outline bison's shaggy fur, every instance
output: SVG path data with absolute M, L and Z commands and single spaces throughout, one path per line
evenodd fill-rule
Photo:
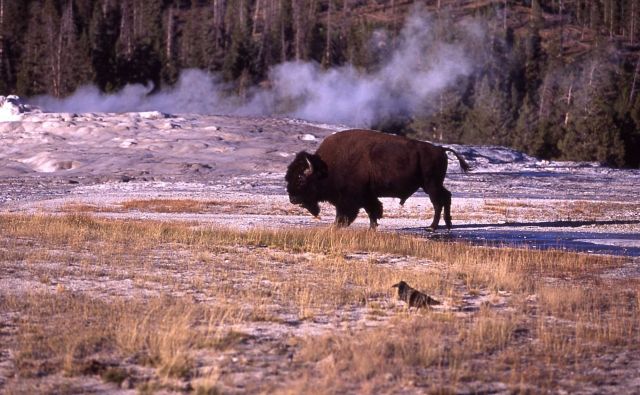
M 404 281 L 400 281 L 400 282 L 391 286 L 398 288 L 398 299 L 399 299 L 407 303 L 409 307 L 414 307 L 419 308 L 428 307 L 434 305 L 438 305 L 442 303 L 421 292 L 415 289 L 410 286 Z
M 433 205 L 435 213 L 430 228 L 434 230 L 438 227 L 443 207 L 446 226 L 451 229 L 451 194 L 443 185 L 448 163 L 447 151 L 451 152 L 457 157 L 464 172 L 470 168 L 461 156 L 450 149 L 407 138 L 369 130 L 360 130 L 356 129 L 337 133 L 326 138 L 315 153 L 299 152 L 288 168 L 285 178 L 291 203 L 300 205 L 308 210 L 312 215 L 317 216 L 320 211 L 318 203 L 325 200 L 336 207 L 335 225 L 340 226 L 349 226 L 355 219 L 360 209 L 364 208 L 370 219 L 371 228 L 377 227 L 377 220 L 383 216 L 383 207 L 378 197 L 390 197 L 399 198 L 402 204 L 421 187 L 428 194 Z

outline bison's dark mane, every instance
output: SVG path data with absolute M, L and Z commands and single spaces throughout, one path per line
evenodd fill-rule
M 316 176 L 318 178 L 322 178 L 326 177 L 328 169 L 326 163 L 316 155 L 310 154 L 306 151 L 302 151 L 298 153 L 294 159 L 287 168 L 287 172 L 285 176 L 286 183 L 292 182 L 294 178 L 303 173 L 308 167 L 308 160 L 313 166 L 315 171 L 317 171 Z
M 298 204 L 305 208 L 315 216 L 319 214 L 320 209 L 318 203 L 318 187 L 317 182 L 327 177 L 328 169 L 326 164 L 321 158 L 316 155 L 310 154 L 305 151 L 300 151 L 288 167 L 285 177 L 287 192 L 289 195 L 291 203 Z

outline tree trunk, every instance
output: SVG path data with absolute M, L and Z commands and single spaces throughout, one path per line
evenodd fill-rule
M 629 106 L 632 106 L 635 96 L 637 87 L 637 83 L 638 75 L 640 72 L 640 56 L 639 56 L 635 66 L 634 75 L 632 82 L 632 84 L 629 97 Z
M 326 36 L 325 51 L 324 62 L 326 66 L 329 66 L 331 62 L 331 45 L 332 23 L 331 19 L 332 13 L 332 0 L 328 1 L 327 17 Z
M 144 4 L 139 0 L 134 0 L 133 16 L 134 36 L 134 43 L 141 37 L 145 35 L 143 29 L 142 25 L 143 17 L 143 10 Z
M 295 34 L 294 41 L 294 55 L 296 60 L 302 60 L 302 51 L 301 44 L 303 37 L 303 29 L 302 27 L 303 23 L 302 18 L 303 12 L 302 7 L 301 0 L 292 0 L 292 14 Z
M 174 18 L 173 13 L 174 9 L 173 4 L 169 9 L 168 14 L 167 29 L 166 46 L 165 51 L 166 51 L 165 55 L 166 57 L 167 63 L 170 63 L 172 59 L 173 43 Z
M 51 52 L 50 56 L 51 80 L 51 94 L 56 97 L 59 97 L 60 91 L 59 87 L 60 75 L 60 61 L 62 41 L 62 33 L 59 29 L 56 33 L 56 27 L 53 19 L 53 15 L 47 15 L 47 25 L 48 39 L 50 43 Z
M 631 5 L 631 9 L 630 30 L 630 44 L 634 44 L 635 39 L 635 35 L 636 25 L 635 27 L 636 19 L 636 4 L 637 0 L 632 0 Z
M 53 94 L 56 97 L 60 97 L 61 91 L 61 65 L 63 42 L 63 36 L 62 32 L 59 32 L 58 37 L 57 51 L 56 51 L 54 71 Z
M 567 110 L 565 114 L 565 118 L 564 123 L 565 127 L 568 123 L 570 118 L 570 113 L 569 109 L 571 104 L 572 96 L 572 94 L 573 82 L 572 82 L 569 87 L 567 96 L 566 101 L 567 106 Z
M 256 0 L 255 8 L 254 13 L 252 20 L 252 35 L 254 38 L 258 31 L 258 22 L 260 15 L 261 4 L 261 0 Z M 262 30 L 264 33 L 264 26 Z
M 503 29 L 505 33 L 507 30 L 507 18 L 508 4 L 507 0 L 504 0 L 503 11 Z
M 597 68 L 597 65 L 594 61 L 591 66 L 591 68 L 589 72 L 588 93 L 592 97 L 594 93 L 593 84 L 594 86 L 594 75 Z M 584 110 L 585 114 L 591 114 L 590 100 L 586 100 Z
M 308 21 L 315 21 L 317 17 L 316 10 L 316 8 L 317 0 L 310 0 L 309 3 L 307 18 Z
M 542 117 L 547 115 L 547 113 L 546 109 L 548 92 L 549 86 L 548 88 L 549 82 L 549 78 L 545 77 L 541 88 L 539 108 L 538 109 L 538 119 L 540 120 L 544 118 Z
M 281 62 L 285 62 L 287 59 L 287 54 L 285 24 L 284 11 L 283 0 L 279 0 L 279 12 L 280 28 L 281 50 Z
M 63 13 L 60 23 L 59 35 L 60 39 L 57 61 L 58 63 L 58 87 L 60 95 L 66 94 L 67 82 L 63 78 L 64 71 L 71 72 L 72 67 L 70 63 L 75 61 L 74 56 L 78 55 L 71 52 L 74 51 L 73 44 L 75 37 L 75 31 L 73 9 L 73 0 L 67 0 L 67 6 Z
M 559 46 L 559 57 L 562 58 L 563 56 L 564 34 L 564 21 L 563 8 L 563 4 L 562 0 L 560 0 L 559 3 L 559 8 L 558 8 L 560 16 L 560 24 L 559 41 L 560 39 Z
M 5 62 L 4 57 L 4 0 L 0 0 L 0 78 L 4 78 L 4 66 Z
M 132 53 L 132 23 L 130 19 L 131 11 L 131 5 L 130 1 L 123 1 L 121 8 L 120 31 L 120 35 L 124 52 L 129 59 Z
M 614 6 L 613 1 L 610 0 L 609 3 L 609 35 L 611 39 L 613 36 L 613 19 L 614 21 L 613 14 Z
M 394 40 L 394 42 L 397 35 L 396 17 L 395 6 L 395 0 L 391 0 L 391 15 L 392 31 L 392 35 Z

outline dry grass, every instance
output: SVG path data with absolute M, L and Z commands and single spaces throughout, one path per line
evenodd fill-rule
M 46 377 L 64 377 L 67 388 L 50 384 L 52 392 L 82 392 L 82 381 L 72 379 L 98 375 L 106 385 L 131 385 L 142 391 L 194 389 L 198 394 L 229 391 L 313 393 L 406 391 L 410 392 L 491 391 L 504 388 L 517 393 L 557 388 L 572 392 L 598 382 L 591 372 L 603 357 L 626 352 L 633 361 L 640 349 L 639 280 L 601 280 L 601 272 L 623 265 L 625 259 L 554 251 L 479 247 L 458 243 L 444 243 L 380 232 L 329 229 L 237 230 L 201 227 L 194 224 L 98 219 L 83 213 L 58 217 L 54 216 L 0 215 L 0 281 L 16 284 L 0 291 L 0 323 L 14 330 L 0 350 L 0 355 L 13 355 L 13 379 L 0 377 L 0 387 L 16 393 Z M 389 286 L 402 279 L 445 302 L 435 310 L 409 311 L 398 305 Z M 574 382 L 563 382 L 557 371 L 570 371 Z M 609 367 L 624 371 L 628 363 Z
M 189 373 L 192 366 L 187 350 L 197 339 L 193 326 L 195 320 L 194 308 L 180 301 L 163 298 L 144 303 L 138 301 L 120 300 L 105 302 L 85 296 L 62 291 L 53 294 L 43 293 L 30 294 L 27 298 L 8 297 L 2 304 L 3 309 L 21 312 L 18 331 L 16 364 L 20 375 L 28 377 L 59 371 L 69 376 L 105 373 L 110 366 L 112 355 L 135 357 L 139 362 L 156 367 L 162 377 L 183 377 Z
M 85 203 L 71 202 L 63 204 L 58 210 L 63 213 L 75 214 L 80 213 L 121 213 L 134 212 L 157 213 L 224 214 L 282 215 L 302 215 L 306 213 L 303 209 L 289 204 L 285 205 L 263 204 L 248 200 L 224 199 L 208 200 L 182 199 L 134 199 L 101 206 Z
M 222 211 L 235 212 L 252 206 L 251 202 L 235 202 L 232 204 L 228 202 L 212 201 L 201 201 L 190 199 L 144 199 L 140 200 L 129 200 L 120 204 L 124 212 L 133 210 L 147 212 L 172 213 L 198 213 Z

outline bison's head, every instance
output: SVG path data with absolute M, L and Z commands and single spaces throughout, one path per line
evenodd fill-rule
M 293 161 L 288 167 L 285 177 L 287 185 L 287 190 L 291 203 L 299 205 L 307 209 L 312 215 L 317 216 L 320 211 L 318 203 L 319 199 L 318 197 L 319 181 L 327 176 L 327 166 L 319 156 L 302 151 L 298 153 Z

